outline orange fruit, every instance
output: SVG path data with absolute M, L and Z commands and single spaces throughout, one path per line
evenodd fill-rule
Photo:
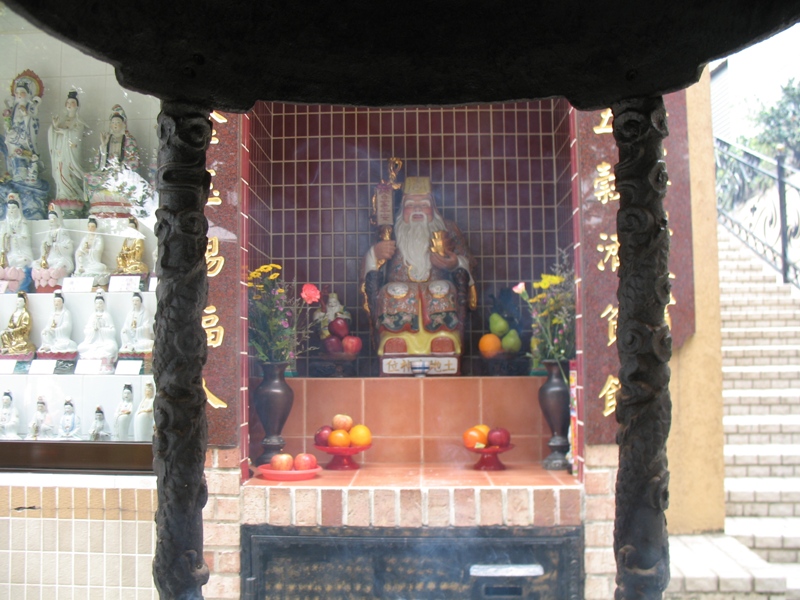
M 464 432 L 463 437 L 464 444 L 466 448 L 485 447 L 487 444 L 488 439 L 487 437 L 487 433 L 476 427 L 472 427 Z
M 475 429 L 479 429 L 484 432 L 487 436 L 488 438 L 488 434 L 491 428 L 487 425 L 483 424 L 481 424 L 474 426 Z
M 333 430 L 330 434 L 328 438 L 328 447 L 348 447 L 351 445 L 351 441 L 349 433 L 342 429 L 337 430 Z
M 361 447 L 371 444 L 372 436 L 370 429 L 366 426 L 362 424 L 357 424 L 352 427 L 349 432 L 350 440 L 352 446 Z
M 502 341 L 498 336 L 492 333 L 487 333 L 480 338 L 479 343 L 479 350 L 482 356 L 488 359 L 493 357 L 502 352 Z

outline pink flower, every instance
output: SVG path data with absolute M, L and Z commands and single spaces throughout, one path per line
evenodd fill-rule
M 309 304 L 316 302 L 320 300 L 320 292 L 318 288 L 312 284 L 308 283 L 303 285 L 301 296 L 304 301 Z
M 524 282 L 519 282 L 517 285 L 512 288 L 512 292 L 513 291 L 518 294 L 522 294 L 525 290 L 525 286 Z
M 284 328 L 288 328 L 289 326 L 289 324 L 287 320 L 283 320 L 282 319 L 281 324 Z

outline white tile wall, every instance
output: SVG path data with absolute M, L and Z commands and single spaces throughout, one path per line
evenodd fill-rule
M 86 487 L 76 488 L 75 512 L 79 511 L 77 496 L 86 497 L 87 489 L 130 490 L 148 490 L 148 498 L 154 497 L 155 477 L 146 477 L 20 474 L 0 474 L 0 507 L 11 509 L 0 513 L 0 598 L 26 599 L 30 598 L 55 599 L 61 598 L 86 599 L 126 598 L 156 600 L 157 596 L 152 579 L 151 565 L 155 546 L 155 527 L 151 502 L 131 509 L 123 506 L 126 500 L 113 502 L 114 495 L 104 493 L 103 507 L 88 503 L 87 508 L 110 518 L 105 519 L 65 518 L 60 515 L 72 496 L 73 488 L 64 485 L 69 479 Z M 57 486 L 56 506 L 45 506 L 45 500 L 40 501 L 41 506 L 23 511 L 14 510 L 24 488 L 24 505 L 29 507 L 29 498 L 45 498 L 45 488 Z M 115 518 L 121 508 L 123 518 Z M 55 518 L 43 518 L 58 512 Z M 39 487 L 45 479 L 50 483 Z M 62 498 L 62 489 L 67 499 Z

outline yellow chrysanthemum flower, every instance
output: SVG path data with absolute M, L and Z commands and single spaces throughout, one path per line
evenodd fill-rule
M 280 277 L 280 273 L 274 273 L 270 275 L 269 278 L 271 280 L 278 279 L 276 278 Z

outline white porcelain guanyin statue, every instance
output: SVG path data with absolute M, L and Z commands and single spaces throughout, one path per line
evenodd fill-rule
M 48 213 L 49 228 L 40 246 L 40 255 L 32 269 L 32 277 L 37 288 L 44 287 L 53 287 L 61 283 L 64 277 L 70 276 L 74 270 L 74 254 L 73 243 L 63 224 L 60 207 L 51 204 Z
M 58 438 L 62 439 L 77 440 L 81 440 L 80 433 L 81 424 L 79 416 L 75 413 L 74 404 L 70 398 L 67 398 L 64 403 L 64 411 L 59 423 L 58 432 Z
M 104 297 L 102 292 L 97 292 L 94 302 L 95 310 L 88 319 L 84 329 L 84 340 L 78 345 L 79 359 L 102 359 L 105 365 L 104 372 L 110 372 L 118 357 L 118 345 L 116 339 L 116 330 L 111 315 L 107 311 Z
M 136 172 L 140 165 L 139 151 L 137 141 L 127 128 L 127 116 L 122 106 L 118 104 L 112 107 L 107 131 L 101 133 L 101 143 L 94 161 L 94 172 L 85 174 L 85 185 L 86 195 L 90 202 L 89 213 L 107 216 L 124 217 L 131 214 L 131 200 L 141 200 L 141 195 L 146 192 L 147 184 Z
M 98 406 L 95 412 L 95 418 L 89 432 L 88 437 L 89 441 L 110 441 L 111 436 L 107 430 L 107 424 L 102 407 Z
M 110 273 L 109 269 L 102 261 L 102 256 L 104 249 L 103 235 L 97 233 L 98 222 L 94 217 L 89 217 L 87 224 L 87 232 L 78 245 L 75 254 L 75 266 L 74 277 L 93 277 L 93 288 L 108 285 Z
M 153 382 L 147 382 L 144 387 L 143 396 L 138 409 L 134 418 L 134 440 L 148 442 L 152 441 L 154 430 L 154 408 L 155 390 Z
M 113 427 L 113 436 L 116 441 L 130 441 L 130 426 L 132 417 L 133 405 L 133 397 L 132 384 L 126 383 L 123 387 L 121 400 L 116 409 Z
M 18 194 L 9 192 L 6 202 L 7 206 L 6 217 L 0 225 L 0 279 L 20 283 L 24 277 L 24 270 L 32 265 L 33 253 L 31 242 L 30 226 L 22 211 Z
M 154 344 L 153 319 L 151 313 L 143 306 L 142 295 L 135 291 L 132 296 L 132 307 L 130 312 L 126 316 L 124 324 L 121 332 L 121 342 L 120 353 L 145 353 L 152 352 Z
M 48 411 L 44 398 L 40 396 L 37 400 L 36 411 L 28 426 L 28 433 L 26 437 L 27 440 L 35 440 L 52 438 L 54 433 L 54 429 L 52 417 Z
M 53 296 L 54 310 L 46 326 L 41 332 L 41 344 L 38 350 L 39 353 L 60 353 L 73 354 L 77 353 L 77 343 L 71 339 L 73 325 L 70 311 L 64 305 L 64 299 L 61 291 L 57 290 Z
M 2 406 L 0 406 L 0 439 L 13 440 L 19 440 L 18 427 L 20 418 L 18 409 L 13 404 L 13 399 L 11 391 L 4 391 L 2 398 Z
M 73 90 L 68 93 L 65 103 L 65 109 L 62 115 L 53 116 L 52 123 L 48 131 L 48 139 L 52 169 L 52 174 L 56 185 L 55 198 L 57 203 L 61 206 L 78 214 L 82 211 L 84 204 L 84 171 L 80 164 L 82 142 L 87 125 L 78 116 L 79 107 L 78 92 Z

